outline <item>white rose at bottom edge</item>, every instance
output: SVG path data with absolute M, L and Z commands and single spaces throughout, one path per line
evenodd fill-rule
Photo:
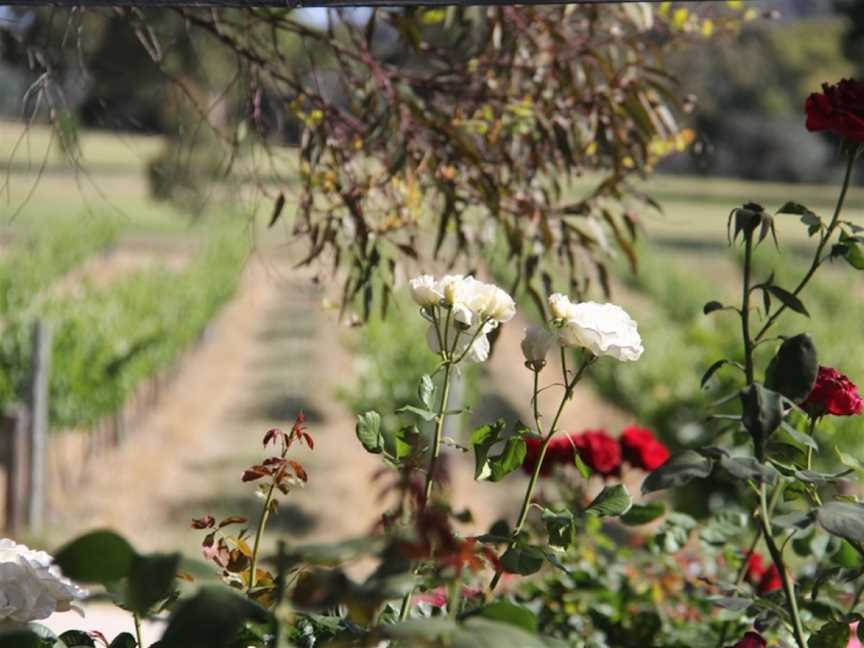
M 461 332 L 455 351 L 457 357 L 465 353 L 464 360 L 477 363 L 485 361 L 488 357 L 490 350 L 489 342 L 486 336 L 491 329 L 488 323 L 483 332 L 474 337 L 477 330 L 475 326 Z M 441 353 L 439 337 L 433 324 L 429 326 L 426 337 L 429 347 L 435 353 Z M 445 343 L 448 349 L 452 348 L 456 333 L 455 327 L 450 327 L 448 334 L 448 339 Z M 469 349 L 467 344 L 474 338 Z
M 74 608 L 72 603 L 87 596 L 85 592 L 63 576 L 50 555 L 44 552 L 32 550 L 9 539 L 0 539 L 0 623 L 9 622 L 26 623 L 47 618 L 54 612 L 63 612 Z
M 622 361 L 634 361 L 639 359 L 644 350 L 636 322 L 620 307 L 612 303 L 601 304 L 593 302 L 585 302 L 572 305 L 563 326 L 559 331 L 559 340 L 563 346 L 585 347 L 597 356 L 607 355 Z

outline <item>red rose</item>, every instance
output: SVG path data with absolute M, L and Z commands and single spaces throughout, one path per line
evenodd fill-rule
M 748 558 L 746 562 L 745 574 L 745 578 L 749 583 L 755 587 L 757 587 L 767 570 L 766 566 L 764 564 L 764 560 L 761 554 L 754 551 Z
M 864 404 L 856 386 L 847 376 L 830 367 L 820 366 L 815 385 L 801 407 L 812 416 L 816 417 L 828 414 L 839 416 L 861 415 Z
M 573 463 L 574 449 L 568 437 L 564 435 L 553 437 L 547 449 L 540 472 L 540 476 L 548 476 L 556 464 L 566 465 Z M 535 437 L 527 437 L 526 442 L 526 456 L 521 467 L 526 474 L 532 474 L 539 458 L 543 440 Z
M 778 568 L 775 564 L 771 564 L 760 580 L 757 587 L 758 594 L 765 595 L 782 588 L 782 582 Z
M 621 448 L 618 442 L 604 431 L 600 430 L 593 431 L 589 430 L 579 434 L 575 434 L 570 437 L 579 452 L 580 456 L 584 463 L 597 473 L 607 476 L 618 472 L 621 464 Z
M 526 455 L 523 461 L 522 468 L 525 473 L 531 475 L 534 471 L 540 456 L 541 448 L 544 440 L 534 437 L 526 437 Z M 551 473 L 552 467 L 552 463 L 547 453 L 539 473 L 542 476 L 547 476 Z
M 821 93 L 811 94 L 805 102 L 806 128 L 811 131 L 831 131 L 851 140 L 864 142 L 864 83 L 845 79 L 834 85 L 823 84 Z
M 735 644 L 734 648 L 766 648 L 767 644 L 766 640 L 763 638 L 756 632 L 747 632 L 741 640 Z
M 652 471 L 660 467 L 670 457 L 667 449 L 653 434 L 650 430 L 632 425 L 623 430 L 619 440 L 624 459 L 634 466 L 645 470 Z

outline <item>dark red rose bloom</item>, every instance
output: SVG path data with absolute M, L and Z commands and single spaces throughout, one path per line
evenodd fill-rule
M 619 439 L 624 460 L 628 461 L 631 465 L 645 470 L 652 471 L 660 467 L 669 457 L 668 449 L 658 440 L 650 430 L 633 425 L 624 429 Z
M 853 141 L 864 142 L 864 83 L 845 79 L 834 85 L 823 84 L 821 93 L 811 94 L 805 102 L 806 128 L 811 131 L 831 131 Z
M 782 586 L 782 582 L 778 568 L 775 564 L 771 564 L 769 568 L 765 572 L 759 582 L 757 588 L 758 594 L 765 595 L 781 588 Z
M 734 648 L 766 648 L 767 644 L 766 640 L 757 633 L 750 631 L 752 632 L 747 632 L 741 640 L 735 644 Z
M 621 448 L 617 440 L 601 430 L 589 430 L 579 434 L 575 434 L 570 437 L 580 454 L 581 460 L 595 472 L 605 476 L 617 473 L 621 464 Z
M 575 451 L 568 437 L 562 435 L 553 437 L 549 445 L 539 475 L 544 476 L 550 475 L 554 466 L 572 464 Z M 527 437 L 526 442 L 526 456 L 521 467 L 526 474 L 532 474 L 539 458 L 543 441 L 535 437 Z
M 533 437 L 526 437 L 526 455 L 522 465 L 523 471 L 527 474 L 532 475 L 539 459 L 543 440 Z M 542 476 L 548 476 L 552 470 L 552 463 L 548 455 L 544 459 L 543 464 L 539 473 Z
M 757 587 L 760 582 L 767 571 L 767 567 L 765 566 L 763 556 L 759 553 L 754 551 L 749 557 L 746 562 L 745 574 L 745 578 L 752 586 Z
M 815 385 L 801 407 L 813 417 L 828 414 L 839 416 L 861 415 L 864 404 L 856 386 L 847 376 L 830 367 L 820 366 Z

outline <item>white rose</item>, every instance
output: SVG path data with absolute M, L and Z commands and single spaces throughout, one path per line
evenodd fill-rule
M 425 274 L 410 280 L 409 285 L 411 296 L 418 305 L 422 307 L 433 306 L 439 303 L 443 296 L 439 289 L 439 287 L 433 276 Z
M 574 306 L 569 297 L 560 293 L 555 293 L 548 298 L 548 302 L 553 320 L 564 320 L 568 318 Z
M 70 610 L 74 601 L 85 597 L 87 593 L 62 576 L 58 567 L 54 565 L 51 556 L 44 552 L 31 550 L 6 538 L 0 540 L 0 622 L 9 621 L 20 623 L 26 623 L 47 618 L 56 611 L 61 612 Z
M 611 303 L 599 304 L 591 301 L 572 305 L 563 326 L 559 331 L 559 342 L 564 346 L 585 347 L 597 356 L 606 355 L 611 356 L 621 361 L 637 361 L 644 351 L 636 322 L 620 307 Z
M 516 314 L 515 302 L 507 292 L 495 285 L 477 281 L 467 302 L 470 309 L 481 319 L 491 319 L 498 323 L 503 323 L 511 320 Z
M 548 351 L 555 342 L 556 338 L 554 334 L 544 327 L 540 326 L 531 326 L 525 330 L 525 335 L 521 343 L 521 348 L 527 364 L 531 365 L 538 370 L 544 365 Z
M 452 326 L 448 330 L 445 344 L 448 351 L 452 349 L 455 341 L 454 359 L 459 358 L 464 353 L 464 360 L 470 362 L 483 362 L 488 358 L 490 347 L 487 335 L 492 328 L 488 323 L 479 333 L 477 325 L 461 331 Z M 433 324 L 427 330 L 427 342 L 434 353 L 441 353 L 441 346 L 439 342 L 439 336 Z M 444 331 L 439 334 L 443 337 Z
M 465 277 L 461 275 L 446 275 L 437 282 L 437 291 L 443 295 L 444 302 L 452 308 L 453 319 L 466 326 L 471 326 L 473 318 L 473 314 L 467 302 L 477 290 L 475 283 L 479 283 L 472 277 Z

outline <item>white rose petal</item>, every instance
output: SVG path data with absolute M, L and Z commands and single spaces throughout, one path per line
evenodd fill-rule
M 531 326 L 525 330 L 525 335 L 521 343 L 522 352 L 527 363 L 531 364 L 542 365 L 545 361 L 548 352 L 556 340 L 556 336 L 546 328 L 541 326 Z
M 560 293 L 555 293 L 548 298 L 548 302 L 553 320 L 566 320 L 569 316 L 574 306 L 575 306 L 567 296 Z
M 6 621 L 26 623 L 47 618 L 56 611 L 64 612 L 72 609 L 73 602 L 86 597 L 86 592 L 76 586 L 69 580 L 63 577 L 50 555 L 44 552 L 32 550 L 9 539 L 0 539 L 0 623 Z
M 482 319 L 491 319 L 498 323 L 503 323 L 511 320 L 515 315 L 516 310 L 514 300 L 507 292 L 495 285 L 481 282 L 476 282 L 467 303 L 473 312 Z
M 591 302 L 573 304 L 563 325 L 559 332 L 559 342 L 565 347 L 584 347 L 597 356 L 607 355 L 622 361 L 637 361 L 644 351 L 636 322 L 620 307 L 612 303 L 602 304 Z
M 421 275 L 409 281 L 409 286 L 412 297 L 417 304 L 422 307 L 432 306 L 439 303 L 443 297 L 438 285 L 433 276 L 429 275 Z

